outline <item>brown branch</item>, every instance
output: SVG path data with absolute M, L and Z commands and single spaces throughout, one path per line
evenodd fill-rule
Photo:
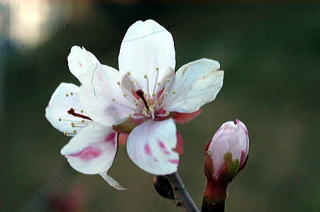
M 183 182 L 181 178 L 177 172 L 166 176 L 168 179 L 173 189 L 176 203 L 177 207 L 178 206 L 184 207 L 187 212 L 199 212 L 199 210 L 193 200 Z

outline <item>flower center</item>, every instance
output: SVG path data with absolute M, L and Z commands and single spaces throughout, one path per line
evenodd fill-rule
M 131 118 L 136 119 L 143 119 L 148 118 L 156 120 L 163 120 L 169 117 L 169 112 L 163 109 L 166 104 L 166 97 L 170 95 L 174 95 L 177 93 L 171 90 L 174 80 L 175 74 L 174 70 L 168 73 L 166 77 L 159 77 L 159 68 L 155 68 L 156 74 L 151 78 L 144 74 L 144 81 L 136 81 L 130 72 L 123 76 L 122 81 L 117 82 L 118 86 L 123 92 L 123 97 L 131 104 L 124 104 L 124 102 L 117 101 L 114 97 L 112 100 L 114 103 L 133 111 L 130 115 Z
M 137 103 L 139 104 L 136 104 L 138 109 L 137 110 L 138 112 L 134 114 L 133 115 L 133 119 L 136 115 L 138 117 L 142 115 L 142 116 L 147 117 L 154 119 L 158 117 L 156 117 L 157 113 L 157 109 L 158 110 L 160 106 L 157 101 L 153 98 L 151 98 L 147 95 L 141 90 L 136 90 L 138 91 L 132 91 L 136 93 L 137 94 L 133 96 L 139 97 L 137 99 Z

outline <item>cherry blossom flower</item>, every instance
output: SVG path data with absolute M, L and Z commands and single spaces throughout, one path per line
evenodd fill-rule
M 129 134 L 127 142 L 127 152 L 132 161 L 139 167 L 149 173 L 156 175 L 164 175 L 176 172 L 179 162 L 179 155 L 177 151 L 177 132 L 175 122 L 182 123 L 191 119 L 200 113 L 200 107 L 205 104 L 214 100 L 223 84 L 223 71 L 219 70 L 220 66 L 218 62 L 210 59 L 201 59 L 184 65 L 175 72 L 175 51 L 172 35 L 163 27 L 153 20 L 138 21 L 129 28 L 121 44 L 119 59 L 119 71 L 111 67 L 101 64 L 95 56 L 84 48 L 73 46 L 68 57 L 68 64 L 70 71 L 81 83 L 81 87 L 68 83 L 61 83 L 52 96 L 46 111 L 46 117 L 53 126 L 67 135 L 74 136 L 67 145 L 62 148 L 61 153 L 65 156 L 72 167 L 78 171 L 87 174 L 99 174 L 113 186 L 121 189 L 120 185 L 106 173 L 112 164 L 118 148 L 117 138 L 121 132 Z

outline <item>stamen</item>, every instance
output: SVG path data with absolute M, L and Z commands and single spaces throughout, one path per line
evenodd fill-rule
M 84 119 L 91 120 L 91 121 L 93 120 L 89 117 L 82 114 L 76 113 L 74 109 L 72 107 L 71 109 L 67 111 L 67 113 L 76 117 L 79 117 Z
M 59 118 L 58 120 L 62 122 L 62 121 L 65 122 L 74 122 L 74 120 L 64 119 Z
M 166 103 L 166 101 L 164 97 L 170 96 L 169 95 L 169 91 L 171 95 L 171 91 L 173 84 L 174 80 L 175 72 L 172 72 L 172 75 L 165 81 L 169 82 L 165 85 L 164 90 L 158 99 L 162 100 L 161 101 L 160 105 L 159 103 L 159 108 L 163 108 L 163 107 Z M 172 90 L 172 94 L 176 94 L 176 93 L 175 89 L 173 92 Z
M 150 94 L 149 91 L 150 93 L 149 88 L 149 79 L 147 75 L 144 75 L 144 77 L 147 81 L 147 92 L 149 98 L 150 96 Z
M 122 90 L 127 93 L 122 94 L 124 95 L 122 96 L 125 97 L 127 101 L 128 101 L 133 104 L 135 104 L 135 97 L 131 94 L 130 93 L 130 92 L 125 89 Z
M 142 114 L 146 116 L 146 117 L 150 117 L 150 114 L 148 109 L 146 108 L 144 108 L 142 112 Z
M 158 82 L 159 69 L 157 66 L 156 71 L 156 77 L 153 90 L 153 93 L 155 93 Z
M 76 128 L 81 128 L 86 126 L 89 124 L 82 122 L 72 122 L 71 125 L 73 128 L 78 127 Z
M 64 134 L 63 132 L 64 136 L 75 136 L 77 134 L 75 133 L 71 132 L 73 133 L 64 132 Z

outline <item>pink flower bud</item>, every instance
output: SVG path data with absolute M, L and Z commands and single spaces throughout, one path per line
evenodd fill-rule
M 208 181 L 206 190 L 204 195 L 209 197 L 215 201 L 223 201 L 226 197 L 226 189 L 228 184 L 237 174 L 245 166 L 248 156 L 249 146 L 249 142 L 248 131 L 245 125 L 239 120 L 225 122 L 215 134 L 211 141 L 207 144 L 206 148 L 205 157 L 205 166 L 204 170 Z

